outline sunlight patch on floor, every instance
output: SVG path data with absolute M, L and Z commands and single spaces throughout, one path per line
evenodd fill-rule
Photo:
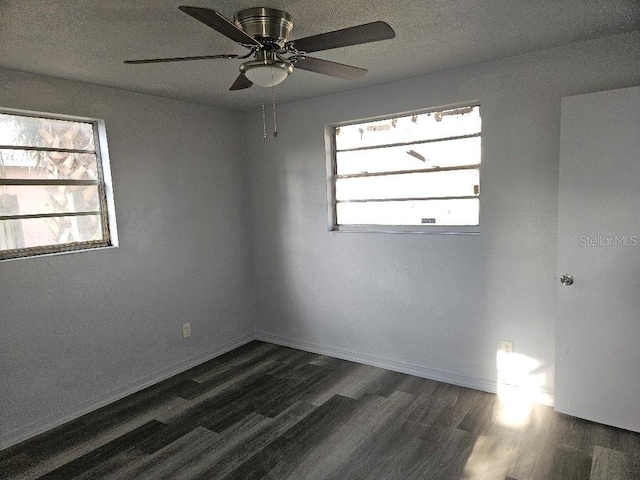
M 479 436 L 475 442 L 471 453 L 468 458 L 461 479 L 494 480 L 503 480 L 508 474 L 511 466 L 515 461 L 517 457 L 518 451 L 517 447 L 501 441 L 496 437 Z
M 543 394 L 542 389 L 546 379 L 544 374 L 539 372 L 541 365 L 540 361 L 519 353 L 506 353 L 499 350 L 497 354 L 497 367 L 498 401 L 496 405 L 496 414 L 497 420 L 501 425 L 513 427 L 525 426 L 529 423 L 532 410 L 535 404 L 540 403 L 540 399 Z

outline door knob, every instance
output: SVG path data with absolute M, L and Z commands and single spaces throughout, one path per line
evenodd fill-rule
M 573 284 L 574 283 L 574 279 L 572 275 L 568 274 L 563 274 L 560 278 L 560 280 L 561 284 L 565 286 L 569 286 Z

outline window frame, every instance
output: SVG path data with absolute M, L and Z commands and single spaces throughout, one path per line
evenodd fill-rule
M 481 189 L 481 174 L 479 188 L 477 196 L 479 204 L 478 225 L 462 226 L 431 225 L 427 224 L 417 225 L 341 224 L 337 224 L 337 209 L 336 182 L 338 178 L 337 169 L 337 150 L 335 138 L 335 130 L 340 127 L 363 123 L 389 120 L 395 118 L 436 112 L 469 107 L 481 107 L 480 101 L 472 101 L 397 113 L 363 118 L 329 124 L 325 125 L 324 133 L 325 139 L 327 193 L 328 227 L 328 232 L 365 233 L 387 233 L 396 234 L 400 233 L 438 235 L 480 235 L 481 215 L 480 195 Z M 482 146 L 481 148 L 481 162 L 476 166 L 480 174 L 482 163 Z M 460 170 L 471 167 L 465 166 L 461 168 L 447 168 L 444 170 Z M 479 135 L 482 139 L 482 128 Z M 407 142 L 408 146 L 413 142 Z M 447 139 L 437 139 L 442 141 Z
M 0 179 L 0 186 L 9 185 L 71 185 L 96 185 L 99 197 L 99 210 L 102 226 L 103 238 L 99 240 L 88 241 L 20 248 L 8 250 L 0 250 L 0 262 L 20 259 L 118 247 L 118 240 L 111 169 L 107 140 L 106 129 L 104 120 L 95 118 L 63 114 L 0 107 L 0 114 L 84 123 L 91 124 L 94 138 L 94 150 L 73 149 L 8 145 L 0 145 L 0 149 L 43 151 L 55 151 L 73 153 L 87 153 L 96 155 L 97 181 L 67 179 L 61 180 L 48 179 L 22 181 L 18 179 Z M 45 218 L 49 216 L 75 216 L 67 215 L 32 214 L 34 215 L 12 215 L 0 216 L 4 220 L 27 218 Z

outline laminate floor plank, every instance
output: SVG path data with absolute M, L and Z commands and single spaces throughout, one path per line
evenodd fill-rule
M 338 385 L 342 384 L 346 378 L 349 378 L 359 365 L 353 362 L 345 361 L 341 360 L 339 364 L 332 364 L 321 366 L 320 370 L 314 369 L 314 379 L 313 383 L 307 382 L 303 391 L 299 392 L 299 400 L 307 402 L 316 406 L 320 405 L 337 393 Z
M 257 342 L 251 342 L 247 344 L 211 360 L 184 373 L 183 374 L 197 382 L 203 383 L 217 376 L 230 371 L 248 361 L 256 357 L 261 356 L 262 358 L 269 353 L 279 348 L 272 344 Z
M 261 355 L 266 352 L 271 351 L 280 351 L 282 347 L 269 343 L 254 340 L 213 359 L 215 361 L 219 364 L 223 364 L 229 366 L 234 366 L 256 356 Z
M 135 444 L 162 427 L 163 423 L 155 421 L 151 421 L 92 451 L 40 477 L 43 480 L 64 480 L 81 476 L 88 470 L 95 468 L 104 461 L 115 455 L 133 448 Z
M 105 480 L 132 480 L 170 478 L 166 473 L 178 470 L 193 458 L 201 456 L 220 440 L 222 436 L 202 427 L 196 427 L 188 433 L 150 455 L 145 456 L 105 476 Z M 261 420 L 253 417 L 245 419 L 245 423 L 251 427 Z M 238 432 L 244 425 L 234 429 L 232 435 Z
M 492 426 L 496 416 L 496 396 L 485 392 L 474 392 L 470 395 L 474 397 L 468 410 L 457 427 L 458 428 L 473 434 L 478 434 L 482 432 L 486 432 Z
M 235 378 L 229 379 L 225 382 L 203 392 L 199 395 L 189 400 L 183 400 L 182 404 L 171 409 L 167 409 L 157 414 L 156 419 L 165 423 L 179 423 L 185 421 L 185 417 L 191 414 L 200 407 L 202 403 L 210 401 L 225 404 L 219 401 L 220 396 L 226 393 L 233 392 L 237 392 L 242 389 L 248 389 L 270 371 L 276 364 L 272 361 L 266 361 L 262 364 L 259 364 Z
M 252 430 L 247 432 L 242 438 L 238 438 L 232 442 L 226 442 L 212 455 L 208 455 L 179 472 L 182 477 L 187 478 L 200 479 L 223 478 L 239 467 L 250 458 L 262 450 L 281 435 L 300 421 L 317 407 L 301 402 L 294 405 L 273 419 L 264 417 L 262 422 Z
M 474 478 L 486 480 L 502 480 L 507 478 L 508 474 L 512 471 L 519 454 L 519 449 L 518 445 L 511 441 L 507 441 L 500 437 L 480 435 L 476 438 L 471 452 L 465 464 L 462 474 L 463 478 Z
M 345 473 L 345 469 L 354 467 L 358 470 L 365 470 L 357 465 L 372 465 L 370 459 L 376 457 L 375 446 L 382 443 L 381 438 L 388 433 L 390 428 L 396 424 L 400 413 L 413 401 L 413 396 L 402 392 L 397 392 L 387 398 L 374 395 L 362 396 L 358 402 L 364 407 L 337 429 L 321 443 L 301 457 L 296 468 L 281 478 L 293 479 L 354 478 L 351 474 Z
M 113 475 L 111 480 L 148 480 L 177 478 L 174 473 L 185 467 L 183 466 L 205 455 L 212 449 L 212 445 L 217 445 L 221 443 L 221 436 L 202 427 L 197 427 L 192 431 L 151 455 L 129 465 L 120 471 L 120 476 Z M 246 418 L 246 422 L 253 425 L 259 420 L 252 418 Z
M 300 458 L 308 451 L 316 446 L 318 442 L 322 442 L 337 428 L 357 412 L 358 406 L 358 401 L 339 395 L 335 395 L 262 449 L 254 455 L 247 459 L 244 463 L 224 477 L 225 480 L 243 480 L 249 478 L 260 478 L 268 474 L 270 470 L 278 464 L 283 464 L 292 470 L 298 463 Z
M 228 388 L 222 389 L 219 393 L 197 402 L 193 402 L 189 408 L 173 417 L 169 423 L 183 423 L 196 426 L 203 425 L 213 421 L 217 418 L 217 411 L 226 407 L 233 409 L 243 409 L 245 405 L 242 398 L 252 395 L 261 395 L 270 384 L 270 377 L 263 375 L 253 375 L 245 380 L 236 384 L 231 384 Z
M 441 384 L 432 392 L 428 392 L 424 394 L 405 412 L 406 420 L 427 425 L 455 428 L 460 424 L 468 413 L 471 407 L 471 398 L 465 388 L 445 384 Z
M 554 434 L 556 441 L 559 446 L 574 450 L 580 451 L 586 455 L 591 456 L 593 451 L 594 442 L 595 424 L 586 420 L 574 418 L 564 414 L 561 414 L 556 417 L 554 424 Z
M 203 375 L 199 376 L 198 386 L 193 389 L 186 398 L 192 399 L 197 397 L 209 390 L 217 387 L 229 381 L 237 378 L 248 372 L 253 372 L 256 374 L 264 373 L 265 365 L 270 365 L 269 371 L 278 367 L 281 363 L 276 359 L 278 352 L 272 349 L 264 351 L 258 355 L 240 358 L 244 360 L 229 368 L 225 368 L 224 364 L 219 368 L 216 369 L 216 373 L 212 375 Z M 272 360 L 276 363 L 270 364 L 266 363 L 265 360 Z
M 172 443 L 178 439 L 198 428 L 191 425 L 183 423 L 184 424 L 162 424 L 161 428 L 157 431 L 145 438 L 135 446 L 136 448 L 148 454 L 152 454 Z
M 129 465 L 142 461 L 147 455 L 139 450 L 135 449 L 128 449 L 122 452 L 113 454 L 106 457 L 100 462 L 93 462 L 89 468 L 83 473 L 74 477 L 74 480 L 93 480 L 98 479 L 103 480 L 114 476 L 115 474 L 118 478 L 122 478 L 124 469 Z
M 13 476 L 6 477 L 12 480 L 29 480 L 37 478 L 99 448 L 108 443 L 115 440 L 137 428 L 153 420 L 155 416 L 162 417 L 166 410 L 170 410 L 183 403 L 183 399 L 175 398 L 161 409 L 157 409 L 126 421 L 117 422 L 118 416 L 114 416 L 114 426 L 107 430 L 99 429 L 91 430 L 91 414 L 82 417 L 82 428 L 86 429 L 81 438 L 74 437 L 71 439 L 67 436 L 63 435 L 58 439 L 49 432 L 4 451 L 11 457 L 15 449 L 25 449 L 23 455 L 31 460 L 23 466 L 25 467 Z
M 23 478 L 28 478 L 27 473 L 33 464 L 33 459 L 27 454 L 23 452 L 16 452 L 12 456 L 8 456 L 0 460 L 0 479 L 10 478 L 14 479 Z
M 580 480 L 589 479 L 591 473 L 592 461 L 592 457 L 579 450 L 565 447 L 558 447 L 555 451 L 549 475 L 549 480 Z
M 288 381 L 284 385 L 286 388 L 274 391 L 271 398 L 266 398 L 257 405 L 257 411 L 267 416 L 273 417 L 278 414 L 290 405 L 298 401 L 309 401 L 319 387 L 331 381 L 333 371 L 329 371 L 319 368 L 315 368 L 313 372 L 305 378 L 295 379 L 297 380 L 285 379 Z
M 534 406 L 524 425 L 510 427 L 510 437 L 516 437 L 519 445 L 519 450 L 515 465 L 511 469 L 509 476 L 519 480 L 547 480 L 552 463 L 557 442 L 554 438 L 554 419 L 556 415 L 550 407 L 542 406 Z M 499 435 L 493 426 L 490 434 Z
M 321 405 L 336 394 L 342 396 L 356 399 L 363 394 L 367 385 L 378 375 L 380 375 L 380 369 L 366 365 L 354 364 L 352 368 L 347 371 L 346 375 L 342 375 L 331 387 L 320 393 L 318 397 L 313 400 L 313 405 Z
M 590 480 L 633 480 L 632 473 L 627 456 L 625 453 L 596 445 L 594 449 L 590 476 Z
M 277 353 L 276 354 L 276 358 L 282 365 L 281 369 L 290 371 L 307 365 L 318 358 L 319 354 L 288 348 L 284 348 Z M 275 369 L 274 374 L 278 374 L 278 369 Z
M 476 439 L 472 434 L 458 429 L 449 430 L 443 442 L 438 445 L 437 454 L 432 456 L 423 468 L 418 477 L 413 477 L 419 479 L 435 479 L 450 480 L 464 478 L 462 474 L 469 457 L 471 455 Z
M 232 479 L 295 480 L 557 480 L 640 480 L 640 434 L 590 422 L 554 412 L 552 408 L 521 402 L 513 403 L 509 395 L 500 396 L 290 348 L 255 341 L 10 448 L 0 452 L 0 480 L 62 479 L 67 480 L 228 480 Z
M 640 435 L 622 429 L 609 427 L 599 424 L 594 424 L 594 443 L 601 446 L 626 453 L 632 456 L 640 456 Z
M 258 429 L 268 428 L 269 419 L 255 414 L 250 414 L 223 433 L 207 437 L 194 444 L 178 441 L 180 444 L 178 449 L 160 451 L 148 462 L 137 469 L 135 480 L 145 480 L 191 478 L 196 478 L 185 473 L 204 462 L 207 465 L 224 455 L 230 448 L 244 441 Z
M 394 444 L 387 443 L 388 449 L 379 449 L 380 455 L 361 472 L 356 472 L 357 478 L 368 479 L 401 480 L 417 479 L 424 478 L 422 474 L 432 449 L 421 438 L 410 436 L 405 438 L 401 438 Z M 398 434 L 394 433 L 388 438 L 392 438 Z
M 419 437 L 420 432 L 426 426 L 401 420 L 401 414 L 415 399 L 413 395 L 398 391 L 388 397 L 373 397 L 383 400 L 377 408 L 377 412 L 369 417 L 364 418 L 361 425 L 346 424 L 344 429 L 349 435 L 349 443 L 352 447 L 345 450 L 343 442 L 330 442 L 336 455 L 343 458 L 333 469 L 327 469 L 327 476 L 318 478 L 336 479 L 349 478 L 384 478 L 393 475 L 401 474 L 406 478 L 406 468 L 408 464 L 403 460 L 412 451 L 407 449 L 407 444 L 413 439 Z M 383 477 L 379 477 L 381 471 L 386 469 L 391 464 L 392 468 L 385 471 Z M 355 430 L 356 435 L 349 430 Z

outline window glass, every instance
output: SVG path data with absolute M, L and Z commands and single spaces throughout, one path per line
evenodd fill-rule
M 479 105 L 471 105 L 334 126 L 330 128 L 332 146 L 329 182 L 332 229 L 341 230 L 351 225 L 368 225 L 375 232 L 375 226 L 418 227 L 425 231 L 434 226 L 479 226 L 481 143 L 481 122 Z
M 112 198 L 110 183 L 105 178 L 108 164 L 106 138 L 99 130 L 103 122 L 95 119 L 58 118 L 54 115 L 0 111 L 0 260 L 114 245 L 115 221 L 109 207 Z

